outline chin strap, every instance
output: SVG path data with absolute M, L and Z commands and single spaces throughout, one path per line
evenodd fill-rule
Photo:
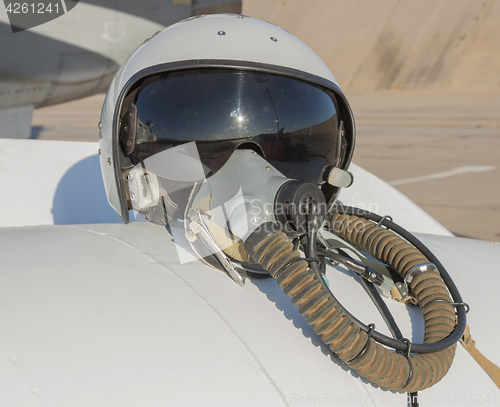
M 481 367 L 490 377 L 497 387 L 500 389 L 500 368 L 485 357 L 475 346 L 476 342 L 471 336 L 469 326 L 467 325 L 463 336 L 460 341 L 461 344 Z

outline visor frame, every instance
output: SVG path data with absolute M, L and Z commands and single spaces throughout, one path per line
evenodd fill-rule
M 137 83 L 147 77 L 164 72 L 205 68 L 218 68 L 250 71 L 273 74 L 300 80 L 329 89 L 337 99 L 339 119 L 344 122 L 345 130 L 345 138 L 347 143 L 345 155 L 339 165 L 341 169 L 347 170 L 353 155 L 355 140 L 355 127 L 353 114 L 345 96 L 338 85 L 324 78 L 294 69 L 281 66 L 244 61 L 226 60 L 186 60 L 156 65 L 143 69 L 130 78 L 121 91 L 117 101 L 113 117 L 112 136 L 112 149 L 115 180 L 120 201 L 122 219 L 125 223 L 129 223 L 129 208 L 127 202 L 125 187 L 122 176 L 123 161 L 124 157 L 120 147 L 119 133 L 121 112 L 125 98 Z M 328 204 L 332 204 L 341 188 L 327 186 L 331 197 Z

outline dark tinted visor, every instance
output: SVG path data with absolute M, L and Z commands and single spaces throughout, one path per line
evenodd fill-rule
M 287 177 L 318 183 L 326 166 L 336 165 L 338 157 L 338 107 L 334 94 L 330 90 L 298 80 L 277 75 L 243 70 L 221 69 L 194 69 L 157 74 L 144 79 L 126 98 L 121 119 L 120 140 L 123 152 L 135 164 L 160 151 L 188 142 L 195 141 L 203 164 L 213 173 L 221 168 L 236 148 L 251 148 L 258 152 Z

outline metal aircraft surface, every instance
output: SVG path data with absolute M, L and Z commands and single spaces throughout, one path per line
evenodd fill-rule
M 0 61 L 0 137 L 29 137 L 33 109 L 81 98 L 106 91 L 114 74 L 123 61 L 142 41 L 168 25 L 193 15 L 218 12 L 241 13 L 241 0 L 171 0 L 167 1 L 151 0 L 138 1 L 132 0 L 104 1 L 83 0 L 62 16 L 27 30 L 13 32 L 9 22 L 9 16 L 6 8 L 0 6 L 0 49 L 3 56 Z
M 138 220 L 125 226 L 107 204 L 100 175 L 96 143 L 4 139 L 0 141 L 0 163 L 3 172 L 2 189 L 7 192 L 0 203 L 1 213 L 0 243 L 2 258 L 0 277 L 0 373 L 3 403 L 10 406 L 32 405 L 45 406 L 89 405 L 159 406 L 226 405 L 314 405 L 407 406 L 407 395 L 385 391 L 362 378 L 333 356 L 273 279 L 249 279 L 244 287 L 238 287 L 228 276 L 197 261 L 181 265 L 171 235 L 162 227 Z M 354 164 L 355 185 L 342 191 L 341 201 L 392 216 L 399 223 L 413 232 L 435 253 L 449 271 L 471 309 L 467 320 L 482 352 L 498 363 L 497 339 L 500 329 L 493 319 L 499 280 L 496 270 L 500 256 L 500 244 L 455 237 L 395 189 Z M 449 373 L 437 385 L 419 393 L 420 406 L 441 406 L 500 405 L 498 388 L 460 345 Z M 329 266 L 327 273 L 333 292 L 354 315 L 388 333 L 378 312 L 354 278 L 342 268 Z M 386 301 L 406 337 L 421 343 L 424 325 L 418 308 Z

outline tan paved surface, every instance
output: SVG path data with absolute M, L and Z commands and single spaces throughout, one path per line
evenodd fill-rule
M 407 180 L 411 178 L 446 173 L 465 166 L 495 168 L 480 172 L 465 172 L 440 178 L 410 182 L 395 186 L 457 235 L 500 241 L 500 94 L 451 94 L 432 92 L 405 92 L 347 93 L 356 118 L 358 133 L 354 162 L 388 182 Z M 98 141 L 97 125 L 104 95 L 98 95 L 82 100 L 36 110 L 33 119 L 33 136 L 42 139 L 59 139 L 93 141 Z
M 101 110 L 105 95 L 99 94 L 87 98 L 53 106 L 46 107 L 35 110 L 32 119 L 32 130 L 31 137 L 39 139 L 65 140 L 84 141 L 98 141 L 98 126 Z
M 388 182 L 408 181 L 394 186 L 410 198 L 455 234 L 489 240 L 500 241 L 500 95 L 490 94 L 453 94 L 414 92 L 386 92 L 377 94 L 351 95 L 350 99 L 357 122 L 358 137 L 354 158 L 355 162 Z M 419 181 L 409 182 L 416 177 L 428 177 Z M 437 174 L 443 177 L 434 179 L 428 176 Z

